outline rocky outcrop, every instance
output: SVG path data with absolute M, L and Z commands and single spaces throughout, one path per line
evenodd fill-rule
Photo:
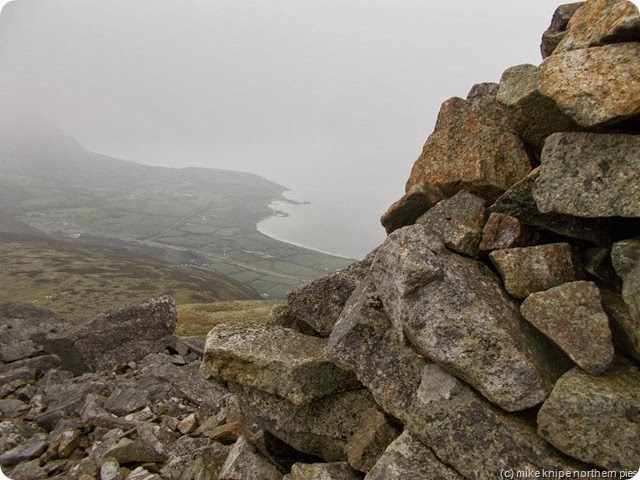
M 411 171 L 407 194 L 382 217 L 388 238 L 363 261 L 290 292 L 287 304 L 274 310 L 267 325 L 219 325 L 210 332 L 204 352 L 172 336 L 173 304 L 165 298 L 113 311 L 68 331 L 56 317 L 32 310 L 36 327 L 9 308 L 0 305 L 0 464 L 17 478 L 225 479 L 235 478 L 312 479 L 490 479 L 511 477 L 586 477 L 599 469 L 634 471 L 640 464 L 640 363 L 640 196 L 638 119 L 636 11 L 622 0 L 590 0 L 559 8 L 543 40 L 544 65 L 508 68 L 499 84 L 475 84 L 466 100 L 455 98 L 444 102 L 436 127 Z

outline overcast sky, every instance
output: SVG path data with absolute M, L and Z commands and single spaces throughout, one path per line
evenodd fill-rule
M 30 103 L 90 150 L 131 160 L 160 165 L 222 167 L 254 172 L 284 184 L 312 200 L 323 194 L 361 207 L 369 213 L 366 224 L 379 230 L 376 220 L 390 202 L 402 195 L 407 173 L 433 127 L 440 103 L 450 96 L 465 96 L 474 82 L 498 81 L 503 69 L 518 63 L 540 63 L 539 42 L 559 1 L 553 0 L 459 0 L 455 1 L 395 0 L 16 0 L 7 4 L 0 15 L 0 58 L 2 102 L 24 107 Z

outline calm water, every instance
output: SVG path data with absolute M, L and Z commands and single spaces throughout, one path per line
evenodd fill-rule
M 275 201 L 270 206 L 277 214 L 257 224 L 259 231 L 273 238 L 296 245 L 340 256 L 361 259 L 384 240 L 385 233 L 379 222 L 379 218 L 386 208 L 381 206 L 387 202 L 379 198 L 352 197 L 343 199 L 336 195 L 314 195 L 306 192 L 304 196 L 288 190 L 284 196 L 299 202 L 308 201 L 309 203 L 297 204 L 284 201 Z

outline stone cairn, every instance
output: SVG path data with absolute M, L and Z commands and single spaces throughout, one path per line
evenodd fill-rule
M 11 478 L 229 480 L 398 480 L 530 478 L 534 476 L 595 478 L 599 471 L 616 471 L 619 479 L 640 467 L 640 17 L 637 7 L 625 0 L 591 0 L 559 7 L 542 39 L 542 66 L 520 65 L 506 69 L 499 84 L 475 84 L 467 97 L 444 101 L 435 127 L 413 167 L 404 194 L 380 219 L 389 237 L 361 262 L 290 292 L 286 305 L 275 307 L 266 325 L 219 325 L 209 333 L 205 347 L 172 337 L 176 309 L 167 297 L 110 311 L 69 330 L 52 314 L 24 307 L 2 305 L 0 390 L 0 465 Z

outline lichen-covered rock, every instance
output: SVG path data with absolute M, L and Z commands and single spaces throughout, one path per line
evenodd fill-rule
M 310 326 L 320 337 L 328 337 L 343 308 L 345 303 L 358 284 L 365 278 L 373 256 L 373 252 L 361 261 L 357 262 L 338 272 L 322 277 L 302 286 L 290 291 L 286 296 L 290 311 L 296 320 Z
M 391 322 L 382 309 L 379 295 L 372 284 L 371 279 L 367 279 L 358 287 L 349 300 L 329 339 L 328 348 L 329 355 L 336 363 L 355 372 L 360 382 L 366 386 L 379 405 L 388 413 L 399 419 L 403 417 L 405 411 L 409 409 L 420 381 L 422 370 L 426 361 L 400 340 L 398 334 L 393 330 Z
M 554 132 L 571 131 L 579 130 L 579 126 L 569 117 L 563 113 L 552 99 L 541 94 L 538 88 L 538 78 L 539 68 L 529 64 L 524 64 L 511 67 L 504 71 L 501 78 L 499 90 L 496 99 L 507 107 L 511 119 L 512 127 L 525 141 L 539 152 L 542 148 L 545 138 Z
M 352 374 L 339 368 L 331 362 L 326 353 L 326 340 L 320 338 L 306 336 L 286 328 L 262 325 L 223 324 L 212 329 L 209 334 L 200 371 L 203 376 L 219 378 L 227 381 L 231 381 L 283 397 L 296 404 L 308 403 L 314 399 L 339 391 L 355 387 L 359 384 Z
M 348 464 L 355 469 L 361 472 L 368 472 L 373 467 L 389 445 L 398 437 L 399 433 L 389 422 L 384 414 L 376 409 L 370 409 L 363 412 L 356 428 L 346 444 L 345 449 L 348 459 Z
M 553 445 L 567 454 L 586 462 L 594 464 L 608 470 L 636 470 L 640 464 L 640 414 L 640 374 L 637 368 L 627 361 L 617 360 L 608 372 L 599 376 L 593 376 L 578 368 L 572 369 L 558 381 L 551 394 L 538 413 L 538 429 L 540 434 Z
M 403 331 L 419 352 L 470 384 L 492 402 L 511 412 L 535 406 L 545 399 L 558 375 L 548 364 L 548 354 L 540 337 L 530 332 L 512 300 L 505 293 L 495 275 L 480 262 L 449 252 L 438 238 L 421 225 L 414 225 L 392 233 L 380 247 L 371 268 L 371 272 L 385 307 L 398 332 Z
M 423 225 L 440 238 L 447 248 L 468 256 L 476 256 L 479 252 L 479 246 L 482 236 L 482 230 L 486 221 L 485 210 L 485 201 L 481 198 L 462 190 L 449 199 L 443 200 L 436 205 L 418 219 L 416 223 Z
M 579 133 L 559 133 L 549 137 L 543 150 L 540 172 L 533 186 L 532 195 L 540 211 L 544 213 L 552 212 L 582 217 L 640 217 L 640 182 L 636 173 L 640 167 L 640 137 L 631 135 Z
M 234 445 L 229 453 L 225 462 L 217 478 L 223 480 L 231 479 L 236 480 L 282 480 L 283 475 L 276 467 L 257 451 L 255 447 L 244 437 L 240 437 Z
M 431 449 L 425 446 L 411 434 L 405 431 L 387 448 L 382 456 L 365 478 L 365 480 L 403 480 L 407 479 L 418 480 L 460 480 L 464 478 L 454 470 L 440 461 L 435 455 Z
M 595 46 L 618 42 L 636 41 L 640 40 L 640 17 L 637 6 L 626 0 L 588 0 L 576 11 L 568 23 L 566 33 L 554 51 L 556 54 L 571 50 L 582 49 Z
M 491 213 L 483 229 L 482 238 L 479 247 L 480 251 L 486 252 L 488 251 L 518 247 L 522 247 L 534 244 L 539 240 L 539 234 L 521 223 L 516 217 L 510 215 L 499 213 Z
M 582 218 L 558 213 L 541 213 L 533 199 L 532 190 L 540 172 L 540 166 L 504 194 L 487 210 L 491 213 L 501 213 L 514 216 L 523 224 L 537 227 L 569 237 L 588 241 L 597 245 L 607 245 L 611 244 L 610 227 L 611 222 L 607 219 Z
M 375 407 L 375 402 L 366 389 L 355 390 L 322 397 L 306 405 L 295 405 L 284 398 L 239 385 L 232 385 L 240 401 L 243 414 L 250 420 L 299 451 L 320 457 L 329 462 L 345 461 L 347 457 L 344 450 L 347 440 L 358 424 L 361 414 L 368 409 Z
M 561 469 L 580 470 L 582 466 L 561 454 L 538 436 L 533 423 L 518 415 L 508 414 L 484 400 L 467 386 L 434 364 L 424 366 L 422 378 L 416 397 L 416 401 L 406 416 L 405 428 L 433 450 L 439 459 L 467 478 L 486 480 L 498 478 L 502 469 L 524 470 Z
M 360 475 L 348 466 L 347 462 L 334 462 L 332 463 L 321 463 L 311 464 L 297 463 L 292 466 L 290 474 L 284 475 L 283 480 L 357 480 L 362 479 Z
M 616 44 L 571 51 L 547 57 L 540 68 L 538 86 L 541 93 L 554 101 L 561 110 L 583 127 L 593 127 L 621 121 L 640 114 L 640 43 L 620 43 Z
M 462 189 L 488 200 L 492 201 L 527 174 L 532 168 L 530 159 L 521 141 L 511 130 L 497 124 L 486 115 L 479 106 L 459 98 L 452 98 L 442 104 L 434 132 L 428 138 L 419 157 L 414 164 L 406 186 L 406 192 L 417 183 L 425 181 L 440 188 L 446 195 L 453 195 Z
M 541 45 L 540 48 L 543 59 L 552 54 L 566 33 L 567 26 L 570 20 L 578 8 L 582 6 L 585 2 L 578 2 L 568 4 L 560 5 L 554 12 L 549 28 L 543 33 Z
M 408 225 L 412 225 L 420 216 L 446 197 L 439 188 L 426 182 L 421 182 L 412 186 L 404 196 L 392 204 L 382 216 L 380 220 L 383 227 L 388 234 L 398 229 Z
M 513 130 L 510 113 L 506 106 L 497 100 L 497 94 L 499 90 L 499 84 L 491 82 L 486 82 L 473 85 L 465 99 L 480 108 L 484 117 L 489 119 L 494 123 L 508 130 Z
M 614 344 L 624 352 L 635 359 L 640 360 L 640 317 L 631 313 L 627 305 L 624 301 L 621 295 L 615 292 L 603 289 L 601 293 L 603 307 L 609 318 Z
M 532 293 L 548 289 L 569 282 L 575 281 L 582 277 L 579 266 L 575 262 L 573 249 L 569 243 L 556 243 L 529 247 L 504 249 L 492 252 L 489 257 L 503 279 L 505 289 L 515 298 L 524 298 Z
M 62 368 L 78 373 L 111 368 L 120 361 L 138 361 L 149 354 L 163 351 L 175 329 L 176 321 L 176 309 L 174 301 L 169 297 L 159 297 L 142 303 L 124 306 L 102 313 L 87 321 L 49 338 L 45 342 L 45 350 L 58 355 L 62 362 Z
M 578 365 L 594 375 L 601 373 L 607 369 L 613 359 L 614 353 L 608 317 L 602 307 L 599 288 L 593 283 L 585 281 L 575 281 L 544 291 L 531 294 L 522 304 L 521 311 L 524 317 L 568 354 Z
M 617 273 L 623 281 L 622 296 L 631 316 L 635 317 L 637 322 L 640 321 L 640 239 L 636 238 L 634 239 L 628 239 L 615 243 L 612 248 L 612 263 Z M 637 337 L 640 333 L 636 331 L 633 335 Z

